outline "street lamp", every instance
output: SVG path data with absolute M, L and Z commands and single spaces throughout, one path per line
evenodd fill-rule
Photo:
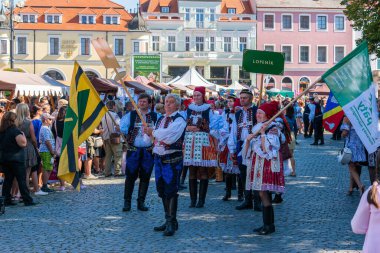
M 0 18 L 0 22 L 6 22 L 8 19 L 5 10 L 9 10 L 9 24 L 8 22 L 10 33 L 10 69 L 12 70 L 14 67 L 14 23 L 13 21 L 17 22 L 21 22 L 21 20 L 20 16 L 14 16 L 14 0 L 3 0 L 1 4 L 2 4 Z M 23 8 L 25 5 L 25 1 L 20 1 L 15 5 L 19 8 Z

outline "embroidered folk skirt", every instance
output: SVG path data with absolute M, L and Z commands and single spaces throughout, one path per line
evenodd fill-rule
M 249 162 L 247 166 L 247 172 L 246 189 L 249 190 L 265 191 L 280 192 L 280 193 L 284 192 L 285 181 L 284 174 L 283 163 L 281 158 L 267 160 L 256 155 L 253 156 L 252 162 Z
M 240 171 L 236 160 L 235 164 L 230 158 L 230 153 L 228 147 L 226 146 L 219 156 L 219 165 L 223 172 L 229 174 L 240 174 Z
M 214 168 L 218 166 L 217 157 L 217 152 L 216 145 L 212 137 L 209 133 L 201 132 L 186 132 L 185 136 L 184 147 L 184 166 L 210 167 Z

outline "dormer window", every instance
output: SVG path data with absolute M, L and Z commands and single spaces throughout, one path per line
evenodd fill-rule
M 91 15 L 80 15 L 80 23 L 85 24 L 93 24 L 97 23 L 95 21 L 95 16 Z
M 63 22 L 61 20 L 61 15 L 56 15 L 46 14 L 45 17 L 45 23 L 59 23 Z
M 161 13 L 169 13 L 170 12 L 170 8 L 167 6 L 162 6 L 161 9 Z
M 104 24 L 111 24 L 115 25 L 120 24 L 120 16 L 112 15 L 105 15 L 104 18 Z
M 228 14 L 236 14 L 236 8 L 228 8 L 227 10 Z
M 22 22 L 25 23 L 36 23 L 36 15 L 32 14 L 34 15 L 30 14 L 23 14 L 22 17 Z

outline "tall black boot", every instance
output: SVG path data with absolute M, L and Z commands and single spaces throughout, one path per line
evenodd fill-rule
M 243 201 L 244 199 L 244 189 L 242 181 L 240 177 L 239 176 L 235 177 L 237 178 L 238 186 L 238 201 Z
M 166 199 L 168 207 L 168 218 L 166 224 L 166 228 L 164 232 L 164 236 L 172 236 L 178 228 L 178 223 L 176 218 L 178 201 L 178 195 L 175 196 L 169 199 Z
M 189 207 L 192 208 L 194 208 L 196 206 L 197 198 L 197 187 L 198 187 L 197 183 L 197 179 L 189 179 L 189 191 L 190 195 L 191 203 Z
M 127 177 L 125 180 L 124 198 L 124 206 L 122 210 L 125 212 L 127 212 L 131 210 L 131 201 L 134 188 L 135 183 L 134 180 L 131 179 Z
M 149 186 L 149 181 L 145 182 L 144 182 L 140 180 L 139 187 L 138 197 L 137 202 L 137 206 L 138 210 L 143 211 L 147 211 L 150 209 L 146 206 L 145 205 L 145 200 Z
M 258 231 L 258 234 L 261 235 L 267 235 L 275 232 L 274 221 L 274 216 L 273 207 L 271 206 L 267 207 L 264 207 L 263 210 L 263 221 L 264 225 L 260 231 Z
M 200 184 L 199 195 L 198 204 L 197 202 L 196 208 L 203 208 L 205 203 L 206 193 L 207 195 L 208 183 L 208 179 L 202 179 L 201 181 L 200 179 Z
M 227 201 L 231 198 L 232 184 L 232 175 L 230 174 L 225 174 L 225 179 L 226 191 L 225 195 L 222 199 L 223 201 Z
M 236 182 L 236 174 L 231 174 L 232 188 L 230 189 L 235 190 L 237 189 Z
M 162 201 L 164 209 L 165 217 L 165 222 L 160 226 L 154 227 L 154 231 L 160 232 L 165 231 L 166 227 L 166 222 L 168 218 L 169 214 L 168 211 L 168 207 L 167 200 L 166 202 L 164 197 L 163 196 Z
M 253 197 L 254 207 L 254 211 L 261 212 L 262 210 L 262 203 L 259 193 L 259 191 L 253 191 Z
M 246 190 L 245 193 L 245 199 L 243 203 L 235 208 L 237 210 L 251 209 L 253 208 L 252 197 L 252 191 L 250 190 Z

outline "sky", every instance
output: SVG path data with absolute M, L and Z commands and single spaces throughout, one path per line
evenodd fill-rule
M 112 1 L 125 6 L 128 11 L 130 10 L 128 9 L 133 9 L 137 7 L 138 0 L 110 0 Z

